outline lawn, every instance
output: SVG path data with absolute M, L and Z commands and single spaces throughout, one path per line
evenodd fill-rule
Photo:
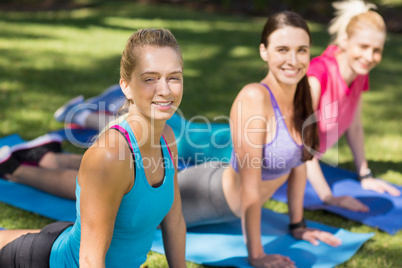
M 16 132 L 28 141 L 51 130 L 59 129 L 64 126 L 53 119 L 53 112 L 68 100 L 80 94 L 89 97 L 98 94 L 107 87 L 118 82 L 120 56 L 129 35 L 138 28 L 153 27 L 169 28 L 177 38 L 182 48 L 185 66 L 185 91 L 180 111 L 188 118 L 201 114 L 212 121 L 218 121 L 217 116 L 229 114 L 230 107 L 238 91 L 247 83 L 259 81 L 267 71 L 258 53 L 259 37 L 266 18 L 223 15 L 200 12 L 165 5 L 151 6 L 126 2 L 108 2 L 85 8 L 66 11 L 24 12 L 0 12 L 0 138 Z M 364 94 L 363 121 L 365 132 L 366 153 L 370 166 L 375 174 L 393 183 L 402 184 L 402 128 L 401 123 L 402 107 L 399 103 L 402 98 L 400 87 L 402 83 L 402 36 L 389 34 L 382 62 L 372 73 L 370 93 Z M 362 247 L 354 257 L 338 267 L 402 267 L 402 261 L 400 257 L 402 232 L 392 236 L 373 228 L 321 211 L 305 211 L 306 218 L 355 232 L 376 232 L 375 236 Z M 6 228 L 40 228 L 53 221 L 0 203 L 0 226 Z M 339 143 L 339 151 L 331 150 L 327 157 L 331 162 L 338 162 L 341 167 L 354 170 L 353 158 L 343 138 Z M 318 55 L 325 49 L 329 39 L 324 25 L 309 23 L 313 36 L 312 56 Z M 164 256 L 151 252 L 145 266 L 152 267 L 167 267 Z M 279 212 L 287 212 L 286 204 L 270 201 L 265 206 Z M 81 153 L 85 150 L 66 143 L 65 147 L 68 151 Z M 201 267 L 190 263 L 188 267 Z

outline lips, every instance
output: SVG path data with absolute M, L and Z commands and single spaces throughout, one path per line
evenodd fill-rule
M 369 69 L 370 65 L 369 63 L 365 63 L 359 62 L 359 63 L 361 67 L 361 68 L 368 69 Z
M 173 101 L 168 101 L 170 102 L 163 101 L 165 102 L 152 102 L 152 104 L 158 108 L 160 110 L 161 110 L 165 111 L 170 109 L 173 103 Z
M 359 75 L 365 75 L 369 73 L 371 69 L 375 66 L 375 64 L 361 61 L 356 61 L 351 67 L 354 73 L 355 73 Z
M 299 74 L 300 70 L 301 69 L 293 69 L 283 68 L 281 69 L 286 76 L 295 76 Z
M 172 104 L 174 102 L 171 101 L 169 102 L 153 102 L 153 104 L 164 106 L 168 106 Z

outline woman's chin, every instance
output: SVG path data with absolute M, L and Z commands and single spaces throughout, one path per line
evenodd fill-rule
M 164 121 L 168 120 L 173 116 L 174 112 L 175 111 L 168 111 L 164 112 L 156 112 L 152 117 L 153 120 L 158 121 Z

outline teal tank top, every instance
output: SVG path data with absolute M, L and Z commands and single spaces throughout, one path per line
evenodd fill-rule
M 157 187 L 152 187 L 147 181 L 144 170 L 144 163 L 140 153 L 136 139 L 128 123 L 124 120 L 121 124 L 111 127 L 122 133 L 125 137 L 134 155 L 135 171 L 135 180 L 132 188 L 123 198 L 117 214 L 111 243 L 108 251 L 106 255 L 106 267 L 110 268 L 114 267 L 118 268 L 123 267 L 138 267 L 146 261 L 147 254 L 151 248 L 155 230 L 169 211 L 173 203 L 174 197 L 174 173 L 175 171 L 169 148 L 163 136 L 160 139 L 165 167 L 165 175 L 162 184 Z M 80 203 L 80 187 L 77 179 L 76 186 L 76 206 L 77 216 L 74 225 L 63 231 L 53 244 L 49 262 L 51 268 L 72 267 L 79 267 L 79 254 L 81 230 Z

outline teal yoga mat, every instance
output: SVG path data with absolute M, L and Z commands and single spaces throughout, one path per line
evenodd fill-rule
M 75 221 L 76 214 L 75 201 L 70 200 L 58 197 L 44 192 L 31 187 L 20 184 L 7 181 L 0 178 L 0 201 L 27 211 L 39 214 L 46 217 L 56 220 L 71 221 Z M 18 134 L 14 134 L 0 139 L 0 147 L 6 145 L 12 146 L 24 142 L 24 141 Z

